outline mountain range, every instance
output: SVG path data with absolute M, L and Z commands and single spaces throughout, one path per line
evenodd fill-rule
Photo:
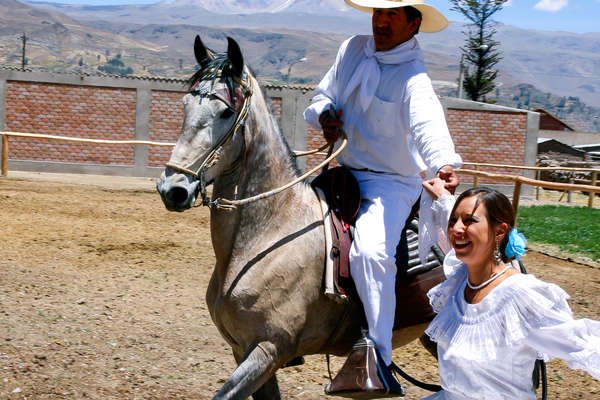
M 333 61 L 339 45 L 348 35 L 370 32 L 370 16 L 348 7 L 342 0 L 165 0 L 149 5 L 91 6 L 4 0 L 0 0 L 0 65 L 20 63 L 21 51 L 20 37 L 24 30 L 28 38 L 27 56 L 30 66 L 40 66 L 53 70 L 71 70 L 96 71 L 98 66 L 119 53 L 125 63 L 133 68 L 135 74 L 149 74 L 170 77 L 190 76 L 195 67 L 191 48 L 194 36 L 199 33 L 208 46 L 221 51 L 228 35 L 239 41 L 247 61 L 257 74 L 267 80 L 284 81 L 289 70 L 293 82 L 316 83 Z M 600 33 L 577 34 L 573 33 L 529 30 L 498 24 L 496 38 L 500 41 L 503 60 L 499 63 L 498 98 L 511 97 L 510 89 L 520 84 L 533 85 L 536 89 L 560 97 L 577 98 L 592 107 L 600 107 Z M 464 42 L 465 24 L 451 22 L 449 28 L 437 34 L 418 34 L 424 52 L 430 74 L 444 95 L 456 89 L 460 58 L 460 47 Z M 307 62 L 297 62 L 305 57 Z

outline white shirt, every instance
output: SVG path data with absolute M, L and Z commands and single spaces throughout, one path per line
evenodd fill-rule
M 443 109 L 434 92 L 423 61 L 422 54 L 415 37 L 386 52 L 374 52 L 373 36 L 359 35 L 350 38 L 341 45 L 335 62 L 316 89 L 311 105 L 304 112 L 305 119 L 315 128 L 321 129 L 318 119 L 321 113 L 331 105 L 343 111 L 344 130 L 348 137 L 348 147 L 337 157 L 340 163 L 352 168 L 397 174 L 403 176 L 414 176 L 425 170 L 431 178 L 444 165 L 460 167 L 462 160 L 455 150 L 445 120 Z M 375 57 L 378 69 L 365 69 L 361 63 L 369 58 L 368 54 Z M 368 99 L 368 109 L 364 109 L 364 92 L 374 91 L 374 97 Z M 349 85 L 353 87 L 357 79 L 363 81 L 349 94 L 344 91 Z M 390 53 L 401 58 L 400 63 L 390 64 Z M 370 71 L 365 77 L 355 77 L 355 71 L 360 67 L 361 74 Z M 373 82 L 377 83 L 376 87 L 368 88 Z
M 571 368 L 585 370 L 597 379 L 600 379 L 600 322 L 587 319 L 574 320 L 567 302 L 568 294 L 555 284 L 544 282 L 529 274 L 517 274 L 509 276 L 496 287 L 478 304 L 470 304 L 465 300 L 464 293 L 468 272 L 465 263 L 456 264 L 451 252 L 447 258 L 454 265 L 444 270 L 451 274 L 446 281 L 431 289 L 428 294 L 432 307 L 438 314 L 425 332 L 438 344 L 439 370 L 443 391 L 426 399 L 467 400 L 484 399 L 489 400 L 536 399 L 532 386 L 532 374 L 536 358 L 542 358 L 547 361 L 554 357 L 563 359 Z

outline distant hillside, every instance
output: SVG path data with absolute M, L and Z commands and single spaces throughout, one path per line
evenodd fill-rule
M 113 71 L 111 63 L 124 63 L 118 71 L 130 71 L 134 74 L 181 78 L 190 77 L 196 67 L 192 52 L 193 38 L 199 33 L 207 45 L 218 51 L 224 50 L 226 36 L 232 36 L 240 43 L 247 62 L 261 79 L 276 82 L 317 83 L 333 61 L 339 45 L 351 32 L 368 32 L 370 23 L 365 14 L 333 8 L 324 0 L 314 7 L 324 7 L 337 16 L 333 18 L 325 13 L 320 16 L 306 12 L 314 0 L 297 1 L 284 12 L 245 14 L 214 14 L 200 7 L 206 0 L 167 0 L 153 5 L 135 6 L 79 6 L 44 4 L 45 10 L 39 9 L 40 3 L 23 4 L 15 0 L 0 0 L 0 64 L 21 65 L 21 36 L 24 30 L 28 38 L 26 55 L 29 66 L 54 71 L 73 71 L 96 73 L 101 69 Z M 600 34 L 579 35 L 561 32 L 530 31 L 502 25 L 498 27 L 504 58 L 500 65 L 499 88 L 496 95 L 487 99 L 507 106 L 527 108 L 544 108 L 581 130 L 598 132 L 598 109 L 589 106 L 600 106 L 600 80 L 593 78 L 600 75 Z M 462 25 L 454 23 L 440 34 L 420 34 L 418 38 L 424 50 L 428 68 L 440 94 L 455 95 L 459 60 L 459 48 L 463 43 Z M 214 23 L 225 20 L 232 25 L 261 25 L 260 29 L 199 26 L 199 22 L 209 19 Z M 267 26 L 304 27 L 315 26 L 315 31 L 273 28 Z M 293 64 L 291 75 L 287 77 L 288 67 Z M 231 0 L 232 7 L 243 3 Z M 257 5 L 268 0 L 253 0 Z M 294 63 L 305 57 L 307 62 Z M 327 29 L 338 32 L 324 34 Z M 136 24 L 129 20 L 145 22 Z M 545 98 L 546 102 L 533 100 Z
M 559 96 L 549 93 L 541 91 L 533 86 L 526 84 L 522 84 L 498 92 L 499 96 L 490 97 L 490 100 L 497 100 L 497 104 L 505 105 L 519 108 L 530 109 L 542 108 L 548 111 L 558 118 L 580 131 L 589 132 L 600 132 L 600 108 L 591 107 L 583 103 L 578 97 L 568 96 Z
M 165 24 L 206 26 L 220 29 L 233 27 L 277 31 L 282 29 L 301 30 L 346 36 L 353 34 L 370 32 L 370 19 L 367 15 L 349 7 L 341 0 L 164 0 L 151 5 L 109 6 L 81 6 L 47 3 L 28 3 L 36 7 L 60 11 L 80 21 L 108 21 L 112 23 Z M 499 82 L 509 86 L 525 83 L 533 85 L 541 90 L 563 96 L 574 96 L 595 107 L 600 107 L 600 49 L 600 33 L 574 34 L 575 33 L 527 30 L 499 24 L 497 38 L 500 42 L 504 58 L 498 66 L 501 72 Z M 460 56 L 459 48 L 464 42 L 464 24 L 453 22 L 449 28 L 437 34 L 420 34 L 419 38 L 425 50 L 437 57 L 428 57 L 432 76 L 437 80 L 446 80 L 457 75 Z
M 97 72 L 97 67 L 106 61 L 117 52 L 122 52 L 138 65 L 135 71 L 141 73 L 146 66 L 168 64 L 172 67 L 172 55 L 168 49 L 161 48 L 157 44 L 129 38 L 81 24 L 65 15 L 51 11 L 42 11 L 25 5 L 14 0 L 0 0 L 0 64 L 11 65 L 20 65 L 22 53 L 22 36 L 24 32 L 27 38 L 26 55 L 27 65 L 43 68 L 52 71 L 66 71 L 78 69 L 90 72 Z

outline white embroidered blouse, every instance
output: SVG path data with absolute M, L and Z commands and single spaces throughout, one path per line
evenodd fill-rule
M 532 374 L 536 358 L 542 358 L 547 361 L 553 358 L 562 358 L 572 369 L 582 369 L 600 380 L 600 322 L 587 319 L 574 320 L 567 302 L 569 295 L 557 285 L 544 282 L 529 274 L 517 274 L 509 276 L 495 288 L 478 304 L 470 304 L 465 300 L 464 293 L 468 273 L 466 265 L 456 259 L 452 250 L 446 258 L 444 268 L 449 279 L 430 290 L 428 294 L 432 307 L 438 314 L 425 332 L 438 344 L 439 370 L 443 390 L 425 399 L 469 400 L 474 399 L 498 400 L 515 399 L 537 399 L 532 386 Z

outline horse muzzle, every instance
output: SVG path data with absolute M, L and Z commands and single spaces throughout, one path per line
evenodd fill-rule
M 170 211 L 175 211 L 182 212 L 192 207 L 196 201 L 199 190 L 200 181 L 193 177 L 175 171 L 167 167 L 156 182 L 156 187 L 166 208 Z

